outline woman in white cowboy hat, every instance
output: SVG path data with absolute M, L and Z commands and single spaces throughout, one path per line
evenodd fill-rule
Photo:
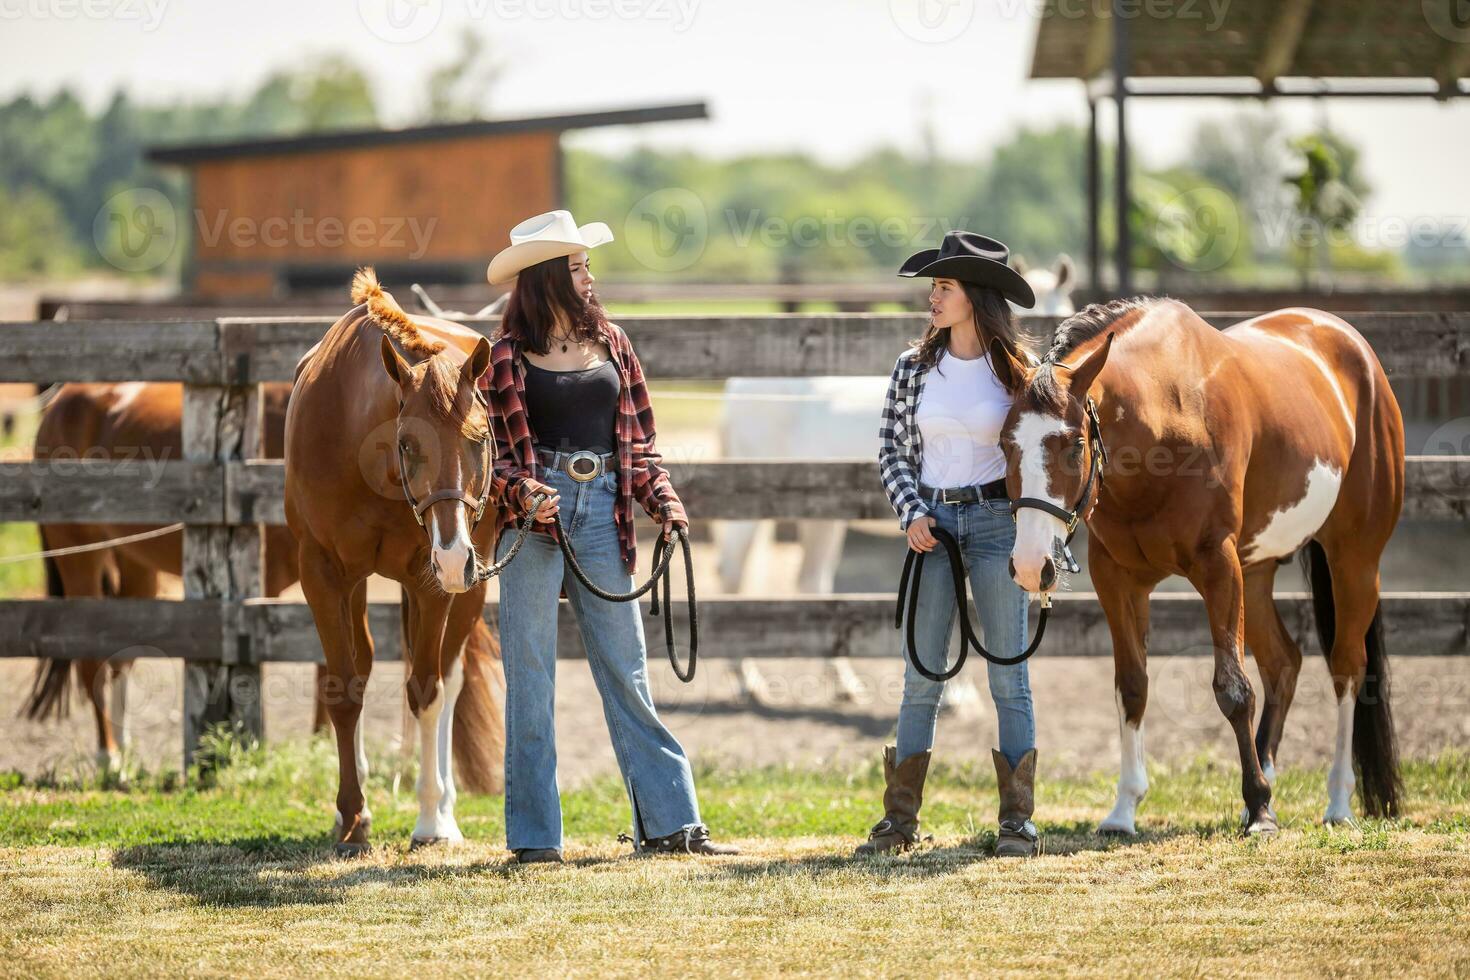
M 636 567 L 635 503 L 662 525 L 666 536 L 687 525 L 687 516 L 656 451 L 653 415 L 641 366 L 625 333 L 608 319 L 594 292 L 589 251 L 612 240 L 610 228 L 601 222 L 578 226 L 568 211 L 557 210 L 525 220 L 511 230 L 511 246 L 493 257 L 486 274 L 492 285 L 515 280 L 482 385 L 486 385 L 496 447 L 493 488 L 502 518 L 496 550 L 500 561 L 514 540 L 503 532 L 522 520 L 535 493 L 551 495 L 538 512 L 537 528 L 500 577 L 499 628 L 506 679 L 506 820 L 508 845 L 520 862 L 561 861 L 562 823 L 557 781 L 553 710 L 558 598 L 564 589 L 579 625 L 632 808 L 635 847 L 641 851 L 714 855 L 738 853 L 735 847 L 713 843 L 699 815 L 691 771 L 683 748 L 658 717 L 648 688 L 645 641 L 637 603 L 613 603 L 593 596 L 566 570 L 550 517 L 558 513 L 580 565 L 605 591 L 629 592 Z
M 1016 536 L 1005 482 L 1006 460 L 998 439 L 1014 397 L 991 367 L 989 350 L 994 340 L 1021 358 L 1032 357 L 1008 302 L 1030 309 L 1036 303 L 1031 287 L 1010 265 L 1004 244 L 971 232 L 951 231 L 938 249 L 924 249 L 903 264 L 899 276 L 932 278 L 927 329 L 897 359 L 880 423 L 880 471 L 886 492 L 913 549 L 925 554 L 915 619 L 915 655 L 933 671 L 943 671 L 957 612 L 947 557 L 931 530 L 938 525 L 958 541 L 988 650 L 1001 658 L 1022 653 L 1027 625 L 1027 594 L 1013 581 L 1007 563 Z M 989 686 L 996 710 L 1000 748 L 992 751 L 1000 796 L 997 856 L 1026 856 L 1038 853 L 1040 838 L 1031 820 L 1036 759 L 1034 712 L 1025 661 L 1005 667 L 987 663 Z M 897 724 L 896 745 L 884 747 L 885 813 L 857 853 L 868 854 L 909 849 L 918 839 L 919 811 L 943 684 L 927 678 L 906 662 L 905 686 Z

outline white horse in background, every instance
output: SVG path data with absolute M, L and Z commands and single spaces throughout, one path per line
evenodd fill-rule
M 726 382 L 721 449 L 725 459 L 754 458 L 801 460 L 875 459 L 879 421 L 889 378 L 885 376 L 817 377 L 799 378 L 732 377 Z M 797 534 L 801 557 L 795 587 L 802 594 L 832 594 L 834 581 L 848 527 L 855 526 L 868 533 L 902 536 L 894 520 L 851 521 L 835 519 L 798 519 Z M 775 520 L 720 521 L 718 571 L 724 593 L 739 593 L 749 580 L 757 584 L 766 578 L 762 564 L 774 535 Z M 1033 310 L 1017 310 L 1021 315 L 1068 316 L 1075 312 L 1069 296 L 1076 280 L 1072 259 L 1062 254 L 1050 268 L 1026 269 L 1018 257 L 1013 263 L 1032 287 L 1038 302 Z M 734 665 L 739 696 L 764 704 L 769 698 L 755 659 L 743 658 Z M 845 656 L 830 659 L 840 697 L 853 701 L 861 699 L 862 685 Z M 980 703 L 972 681 L 965 679 L 950 683 L 944 704 L 962 708 Z

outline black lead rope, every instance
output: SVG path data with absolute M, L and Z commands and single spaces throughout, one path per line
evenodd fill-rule
M 557 532 L 557 540 L 568 565 L 579 582 L 598 598 L 612 602 L 631 602 L 652 591 L 649 609 L 649 616 L 658 616 L 660 603 L 657 585 L 662 582 L 663 598 L 663 616 L 667 653 L 673 671 L 681 682 L 690 683 L 695 676 L 698 646 L 698 626 L 695 587 L 690 542 L 686 531 L 681 528 L 674 532 L 681 545 L 686 575 L 689 627 L 689 650 L 687 671 L 680 668 L 674 635 L 671 595 L 671 561 L 674 550 L 661 532 L 654 546 L 653 569 L 649 578 L 640 588 L 626 593 L 609 592 L 592 582 L 578 562 L 558 512 L 552 519 Z M 523 543 L 538 511 L 549 497 L 545 494 L 535 494 L 531 499 L 527 517 L 519 530 L 517 539 L 505 557 L 482 576 L 487 578 L 503 569 L 513 558 Z
M 965 587 L 965 576 L 957 540 L 946 530 L 935 525 L 930 531 L 944 547 L 948 557 L 960 621 L 961 647 L 954 665 L 946 672 L 940 673 L 929 670 L 918 658 L 915 639 L 915 624 L 923 565 L 923 553 L 910 549 L 901 574 L 895 620 L 895 629 L 903 628 L 904 609 L 907 604 L 906 652 L 908 659 L 920 674 L 932 681 L 944 682 L 956 676 L 965 664 L 971 646 L 987 661 L 1002 666 L 1018 664 L 1030 658 L 1042 641 L 1051 604 L 1050 593 L 1043 593 L 1037 631 L 1031 644 L 1016 657 L 999 657 L 987 651 L 976 635 L 969 616 Z

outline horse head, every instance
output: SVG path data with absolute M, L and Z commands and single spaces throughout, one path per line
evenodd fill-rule
M 458 348 L 427 339 L 390 296 L 381 290 L 370 270 L 362 270 L 354 284 L 353 299 L 367 304 L 369 313 L 384 330 L 380 348 L 384 369 L 399 391 L 395 441 L 399 484 L 417 522 L 428 531 L 430 554 L 427 570 L 447 594 L 463 593 L 474 586 L 477 558 L 471 532 L 487 509 L 494 453 L 488 410 L 477 383 L 490 366 L 490 343 L 482 336 L 467 356 Z M 421 359 L 411 362 L 399 348 Z
M 998 378 L 1009 390 L 1018 392 L 1001 431 L 1001 445 L 1007 460 L 1007 489 L 1017 530 L 1011 557 L 1011 572 L 1016 583 L 1029 592 L 1052 592 L 1060 581 L 1053 555 L 1059 543 L 1064 547 L 1096 498 L 1104 460 L 1099 425 L 1088 393 L 1108 358 L 1114 335 L 1109 334 L 1101 346 L 1075 365 L 1047 361 L 1035 366 L 1022 362 L 996 340 L 990 348 Z
M 1019 254 L 1013 260 L 1013 266 L 1023 277 L 1031 287 L 1036 298 L 1034 308 L 1017 311 L 1025 315 L 1055 317 L 1066 317 L 1076 312 L 1071 299 L 1071 292 L 1075 285 L 1076 277 L 1075 265 L 1069 255 L 1061 254 L 1050 267 L 1030 268 Z

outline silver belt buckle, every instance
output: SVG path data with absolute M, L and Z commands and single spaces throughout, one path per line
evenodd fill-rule
M 602 474 L 603 468 L 601 456 L 591 451 L 582 450 L 571 454 L 567 458 L 563 469 L 571 478 L 579 482 L 589 482 Z
M 955 490 L 957 494 L 961 491 L 969 488 L 943 488 L 940 492 L 941 502 L 947 504 L 958 504 L 962 502 L 960 499 L 950 499 L 950 490 Z

